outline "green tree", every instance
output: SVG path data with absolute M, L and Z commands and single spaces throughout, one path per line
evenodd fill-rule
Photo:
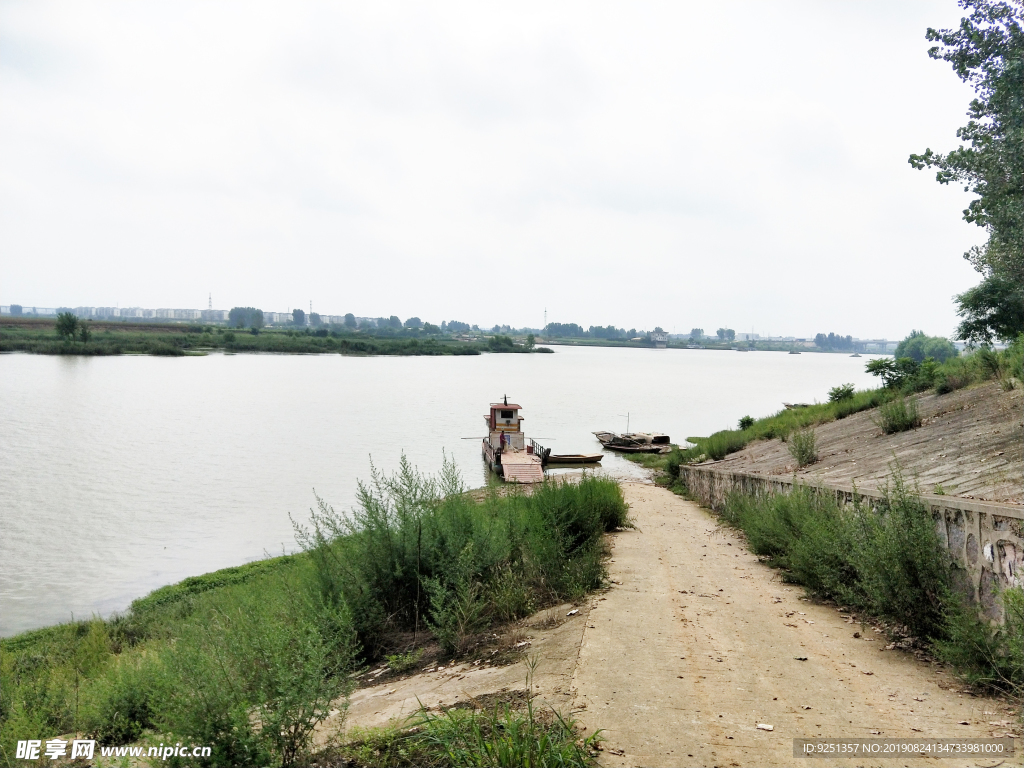
M 87 344 L 90 340 L 92 336 L 92 332 L 87 323 L 81 321 L 78 326 L 78 332 L 79 338 L 83 344 Z
M 880 377 L 885 387 L 897 388 L 913 378 L 919 371 L 920 365 L 917 361 L 909 357 L 895 358 L 886 357 L 873 359 L 866 364 L 866 371 L 872 375 Z
M 923 154 L 911 154 L 909 162 L 916 169 L 935 168 L 938 183 L 957 183 L 977 196 L 963 213 L 964 220 L 986 229 L 988 240 L 982 247 L 974 247 L 964 255 L 983 276 L 983 283 L 955 297 L 962 321 L 957 331 L 958 338 L 986 342 L 994 337 L 1009 339 L 1024 331 L 1024 5 L 1018 0 L 1003 3 L 992 0 L 960 0 L 959 4 L 968 14 L 956 29 L 927 30 L 927 39 L 938 44 L 929 50 L 929 57 L 950 63 L 958 77 L 974 88 L 977 95 L 968 108 L 968 123 L 957 131 L 957 137 L 966 144 L 944 155 L 927 148 Z
M 292 313 L 293 317 L 293 325 L 300 326 L 305 326 L 306 320 L 306 316 L 304 311 L 300 309 L 293 309 Z
M 941 337 L 932 337 L 919 330 L 915 330 L 898 344 L 894 354 L 895 359 L 910 358 L 921 364 L 929 356 L 941 363 L 950 358 L 958 355 L 957 349 L 948 339 Z
M 735 338 L 736 334 L 733 329 L 725 329 L 725 336 L 727 341 L 732 342 Z
M 241 328 L 247 327 L 252 328 L 261 328 L 264 324 L 264 316 L 262 310 L 251 307 L 234 307 L 229 312 L 228 323 L 230 327 Z
M 420 318 L 416 317 L 410 317 L 404 322 L 404 327 L 410 329 L 417 329 L 422 326 L 422 322 Z
M 536 339 L 534 333 L 529 333 L 526 338 L 526 348 L 530 349 L 534 348 Z
M 716 332 L 717 337 L 720 341 L 724 341 L 726 338 L 727 329 L 723 328 L 719 328 Z
M 351 313 L 347 313 L 344 317 L 344 324 L 347 328 L 352 329 L 356 328 L 357 322 L 355 316 Z
M 698 341 L 703 338 L 704 334 L 704 329 L 700 328 L 692 328 L 690 332 L 689 338 L 694 341 Z
M 77 331 L 79 322 L 77 317 L 72 312 L 62 312 L 57 315 L 56 326 L 55 326 L 57 335 L 64 340 L 73 340 Z

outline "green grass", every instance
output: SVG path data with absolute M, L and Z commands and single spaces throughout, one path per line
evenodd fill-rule
M 1001 628 L 988 625 L 962 591 L 966 575 L 940 541 L 933 518 L 915 490 L 908 487 L 898 470 L 894 470 L 880 503 L 872 505 L 860 501 L 842 506 L 833 492 L 800 485 L 787 494 L 756 495 L 737 493 L 730 495 L 720 516 L 725 522 L 743 532 L 752 551 L 782 571 L 783 580 L 803 585 L 810 593 L 886 622 L 895 638 L 914 638 L 952 666 L 962 677 L 974 684 L 1019 696 L 1024 692 L 1024 594 L 1018 587 L 1001 592 L 1007 622 Z
M 515 768 L 522 766 L 565 766 L 569 768 L 585 768 L 596 765 L 596 748 L 602 739 L 599 731 L 583 737 L 576 720 L 550 709 L 539 711 L 535 705 L 532 680 L 539 660 L 535 657 L 529 660 L 524 704 L 516 707 L 507 701 L 486 705 L 473 701 L 475 708 L 454 707 L 436 713 L 423 707 L 403 724 L 353 733 L 332 757 L 361 768 L 389 768 L 458 766 L 462 767 L 487 766 Z M 514 691 L 508 698 L 516 699 Z
M 350 673 L 362 664 L 387 658 L 391 667 L 407 669 L 418 662 L 421 646 L 435 638 L 449 654 L 472 651 L 491 628 L 553 603 L 579 599 L 603 582 L 604 532 L 630 525 L 621 491 L 613 481 L 587 475 L 577 483 L 545 483 L 527 494 L 514 487 L 504 496 L 493 490 L 480 500 L 466 492 L 451 462 L 437 479 L 418 474 L 403 458 L 401 471 L 391 477 L 374 473 L 370 483 L 360 485 L 359 504 L 350 515 L 339 515 L 321 501 L 307 527 L 296 526 L 306 551 L 191 578 L 136 600 L 124 615 L 59 625 L 0 640 L 0 765 L 12 764 L 16 740 L 77 732 L 95 735 L 106 745 L 148 741 L 189 741 L 215 747 L 208 765 L 292 765 L 307 759 L 312 749 L 311 731 L 350 688 Z M 537 721 L 522 731 L 563 746 L 572 741 L 562 726 Z M 522 715 L 507 711 L 492 735 L 497 745 Z M 442 733 L 447 720 L 421 726 Z M 494 748 L 516 754 L 514 744 Z M 410 647 L 409 633 L 416 633 L 418 646 Z
M 666 460 L 666 467 L 672 476 L 678 476 L 678 466 L 682 463 L 690 463 L 708 460 L 719 460 L 732 453 L 739 451 L 755 440 L 779 438 L 786 441 L 793 432 L 801 433 L 816 425 L 844 418 L 854 413 L 876 407 L 891 397 L 891 393 L 881 389 L 857 392 L 837 401 L 812 405 L 800 408 L 784 409 L 771 416 L 755 420 L 745 429 L 723 430 L 706 437 L 688 437 L 687 441 L 693 446 L 674 451 Z

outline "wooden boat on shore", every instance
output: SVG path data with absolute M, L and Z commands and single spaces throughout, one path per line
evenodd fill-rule
M 620 434 L 603 431 L 593 433 L 605 448 L 623 453 L 666 453 L 671 450 L 670 439 L 668 435 L 660 433 L 628 433 Z

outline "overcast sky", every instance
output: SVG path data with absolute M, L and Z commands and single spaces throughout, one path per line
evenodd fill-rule
M 278 312 L 312 303 L 314 311 L 534 326 L 550 321 L 687 331 L 694 326 L 799 336 L 819 332 L 900 338 L 913 328 L 949 335 L 957 323 L 952 297 L 980 279 L 961 255 L 984 234 L 960 219 L 969 196 L 906 164 L 910 152 L 952 148 L 972 94 L 945 64 L 927 58 L 926 27 L 956 25 L 962 13 L 953 0 L 850 2 L 482 3 L 40 2 L 0 2 L 0 304 L 184 307 L 251 305 Z

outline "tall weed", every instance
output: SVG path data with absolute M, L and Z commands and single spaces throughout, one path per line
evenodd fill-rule
M 330 606 L 317 603 L 300 584 L 278 580 L 259 592 L 230 588 L 211 600 L 164 653 L 166 699 L 157 718 L 157 725 L 171 734 L 214 746 L 209 765 L 256 765 L 271 762 L 284 766 L 293 765 L 309 752 L 314 727 L 328 715 L 333 702 L 351 690 L 349 674 L 357 648 L 349 617 Z
M 818 461 L 818 457 L 816 445 L 816 438 L 814 429 L 809 427 L 792 433 L 789 437 L 788 444 L 788 449 L 800 468 L 808 466 Z
M 905 398 L 900 395 L 879 406 L 875 424 L 880 427 L 885 434 L 892 434 L 910 430 L 920 426 L 921 422 L 916 397 Z
M 448 652 L 459 652 L 481 628 L 557 599 L 576 599 L 599 585 L 603 576 L 601 536 L 607 531 L 630 526 L 621 490 L 614 481 L 587 475 L 578 482 L 549 482 L 536 486 L 529 495 L 511 486 L 503 496 L 494 491 L 480 501 L 465 492 L 454 463 L 446 459 L 439 477 L 424 476 L 402 459 L 398 472 L 388 477 L 374 470 L 371 483 L 360 485 L 358 505 L 350 514 L 340 514 L 319 499 L 308 526 L 295 524 L 297 539 L 310 556 L 322 599 L 331 605 L 347 605 L 366 656 L 373 659 L 386 651 L 389 634 L 431 627 Z
M 1018 588 L 1004 590 L 1001 595 L 1005 611 L 1005 625 L 995 628 L 979 616 L 977 606 L 969 603 L 958 587 L 961 573 L 941 541 L 932 515 L 894 465 L 881 501 L 873 506 L 860 500 L 841 506 L 834 493 L 799 485 L 787 494 L 731 494 L 720 514 L 727 523 L 744 531 L 751 549 L 782 570 L 786 580 L 804 585 L 812 593 L 858 609 L 885 620 L 927 643 L 970 682 L 1020 694 L 1024 691 L 1024 591 Z

